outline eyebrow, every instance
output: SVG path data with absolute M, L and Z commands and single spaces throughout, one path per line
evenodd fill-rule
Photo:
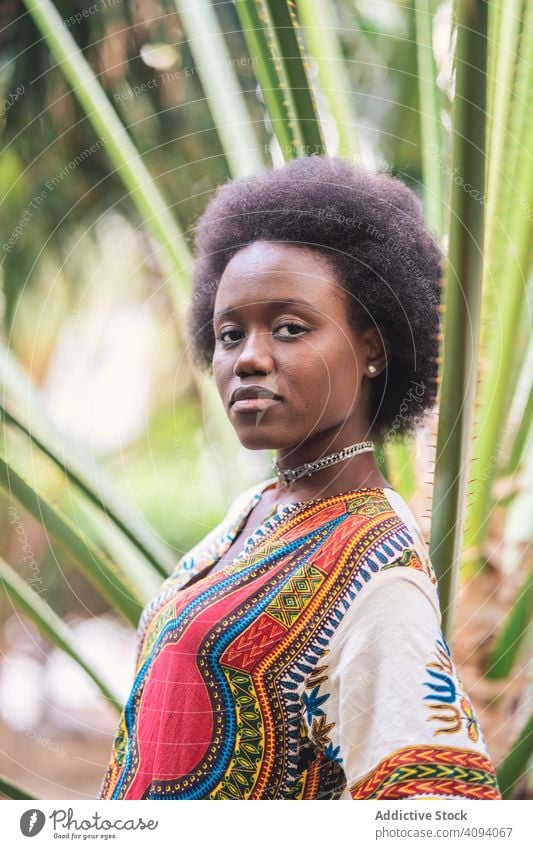
M 284 299 L 279 299 L 271 300 L 267 302 L 269 306 L 292 305 L 301 306 L 316 311 L 316 308 L 308 302 L 295 299 L 286 298 Z M 240 311 L 240 307 L 231 305 L 213 315 L 213 321 L 225 315 L 233 314 Z

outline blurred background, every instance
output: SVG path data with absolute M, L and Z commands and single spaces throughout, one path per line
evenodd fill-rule
M 445 249 L 453 243 L 454 175 L 454 54 L 453 3 L 400 0 L 331 0 L 269 4 L 247 3 L 156 0 L 57 0 L 50 2 L 4 0 L 0 6 L 0 240 L 2 403 L 0 522 L 0 771 L 6 796 L 20 791 L 49 799 L 95 798 L 107 763 L 120 704 L 128 695 L 134 670 L 135 624 L 142 606 L 179 559 L 222 518 L 233 495 L 271 475 L 269 452 L 250 452 L 239 446 L 211 384 L 192 368 L 183 320 L 190 284 L 192 228 L 218 184 L 280 163 L 314 145 L 402 179 L 421 197 L 429 224 Z M 513 3 L 513 24 L 502 30 L 499 2 L 491 13 L 486 95 L 486 139 L 492 158 L 485 182 L 486 200 L 474 199 L 487 238 L 482 292 L 473 386 L 466 397 L 476 411 L 470 445 L 481 448 L 482 466 L 467 458 L 468 494 L 458 506 L 466 519 L 453 626 L 455 662 L 474 703 L 493 761 L 511 771 L 509 795 L 531 797 L 531 652 L 533 489 L 531 438 L 531 223 L 533 213 L 531 131 L 532 3 Z M 435 414 L 411 441 L 384 446 L 379 458 L 388 478 L 411 505 L 427 540 L 434 531 L 435 447 L 442 434 Z M 272 98 L 283 90 L 281 73 L 309 84 L 310 98 L 296 83 L 294 103 Z M 290 125 L 292 108 L 304 129 L 299 137 Z M 452 460 L 463 469 L 464 453 Z

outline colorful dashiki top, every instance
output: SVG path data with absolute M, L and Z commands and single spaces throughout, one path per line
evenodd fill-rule
M 224 568 L 190 583 L 189 579 L 208 569 L 227 551 L 273 478 L 244 492 L 233 503 L 225 519 L 181 560 L 141 616 L 135 681 L 120 721 L 98 799 L 299 799 L 500 798 L 495 774 L 475 713 L 459 679 L 441 628 L 436 578 L 421 533 L 406 502 L 392 488 L 367 488 L 291 505 L 276 505 L 234 560 Z

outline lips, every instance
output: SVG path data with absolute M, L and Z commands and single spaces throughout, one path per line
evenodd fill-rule
M 240 386 L 233 391 L 230 400 L 230 407 L 237 401 L 248 399 L 259 399 L 282 400 L 281 397 L 268 388 L 258 385 L 249 385 L 245 386 Z

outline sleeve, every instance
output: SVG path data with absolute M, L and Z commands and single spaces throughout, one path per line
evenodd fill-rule
M 347 778 L 346 799 L 388 799 L 411 798 L 497 799 L 501 797 L 487 748 L 470 700 L 462 686 L 440 625 L 441 616 L 436 588 L 422 571 L 404 567 L 396 567 L 378 572 L 351 605 L 339 627 L 329 661 L 331 696 L 328 706 L 328 722 L 332 724 L 332 738 Z

